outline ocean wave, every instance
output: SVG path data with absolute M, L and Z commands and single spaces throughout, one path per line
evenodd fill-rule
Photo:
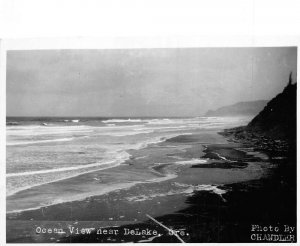
M 130 147 L 130 149 L 134 149 L 137 150 L 145 148 L 149 146 L 149 145 L 156 144 L 163 142 L 170 138 L 176 137 L 177 136 L 181 134 L 171 134 L 173 135 L 168 135 L 156 137 L 147 139 L 142 142 L 133 144 Z
M 132 181 L 123 183 L 113 184 L 110 186 L 103 189 L 92 191 L 94 192 L 90 192 L 74 195 L 69 197 L 59 198 L 55 199 L 48 203 L 44 203 L 34 207 L 30 208 L 7 211 L 7 214 L 20 212 L 34 210 L 44 207 L 53 205 L 67 202 L 78 201 L 86 199 L 89 197 L 99 196 L 120 190 L 124 189 L 128 189 L 138 184 L 153 183 L 162 182 L 167 180 L 176 178 L 177 176 L 176 174 L 172 172 L 168 172 L 163 176 L 153 178 L 143 181 Z M 20 191 L 29 189 L 33 187 L 45 184 L 56 182 L 59 181 L 67 179 L 63 178 L 61 179 L 49 182 L 46 182 L 42 184 L 34 185 L 20 188 L 19 190 L 15 190 L 14 192 L 7 193 L 7 197 L 15 194 Z M 89 171 L 81 174 L 102 170 L 107 168 L 101 168 L 103 169 L 100 169 Z M 73 176 L 67 178 L 71 178 L 78 176 L 79 175 L 75 175 Z
M 74 170 L 91 168 L 92 167 L 97 167 L 103 165 L 115 164 L 115 160 L 112 161 L 108 161 L 104 163 L 95 163 L 91 164 L 81 165 L 70 167 L 59 168 L 53 169 L 49 169 L 36 171 L 32 171 L 19 173 L 10 173 L 6 174 L 6 177 L 10 177 L 25 176 L 31 175 L 42 174 L 58 172 L 62 172 Z M 127 153 L 125 160 L 130 156 Z
M 7 214 L 20 213 L 20 212 L 36 210 L 41 208 L 64 203 L 68 202 L 79 201 L 80 201 L 84 200 L 90 197 L 96 196 L 100 196 L 108 193 L 117 191 L 123 189 L 128 189 L 137 184 L 141 182 L 136 181 L 138 182 L 128 182 L 124 183 L 114 184 L 104 189 L 97 190 L 92 193 L 88 192 L 88 193 L 79 194 L 68 197 L 61 198 L 57 198 L 53 200 L 50 202 L 44 203 L 37 206 L 28 208 L 11 210 L 12 211 L 6 211 Z
M 17 173 L 7 173 L 6 177 L 8 181 L 12 179 L 31 176 L 33 180 L 41 180 L 41 182 L 31 181 L 34 183 L 28 186 L 24 185 L 21 187 L 12 187 L 7 190 L 11 190 L 6 194 L 9 196 L 16 193 L 20 191 L 29 189 L 33 187 L 45 184 L 67 179 L 78 176 L 83 174 L 101 170 L 109 168 L 116 167 L 130 158 L 130 154 L 125 151 L 132 149 L 136 150 L 140 149 L 145 148 L 150 145 L 165 141 L 167 137 L 156 137 L 148 139 L 138 143 L 127 144 L 121 145 L 104 145 L 100 147 L 106 150 L 104 157 L 104 160 L 100 162 L 90 164 L 53 169 L 39 170 Z M 163 177 L 159 179 L 155 179 L 147 182 L 157 182 L 171 178 L 170 176 L 166 177 Z M 39 176 L 43 176 L 44 177 L 35 178 Z M 171 136 L 169 134 L 168 137 L 175 136 L 173 135 Z M 61 173 L 62 175 L 57 175 Z M 48 180 L 45 182 L 43 181 Z
M 110 119 L 108 120 L 104 120 L 101 122 L 106 123 L 121 123 L 136 122 L 142 122 L 145 120 L 139 119 Z
M 148 157 L 148 155 L 144 156 L 136 157 L 134 159 L 136 160 L 143 159 Z
M 112 127 L 113 126 L 117 126 L 114 124 L 107 124 L 107 126 Z
M 6 122 L 6 126 L 12 126 L 19 125 L 19 122 L 13 121 L 15 122 Z
M 50 202 L 41 204 L 38 206 L 33 207 L 29 208 L 13 210 L 11 211 L 7 211 L 7 214 L 16 213 L 22 212 L 25 211 L 35 210 L 40 208 L 63 203 L 75 201 L 80 201 L 88 198 L 91 197 L 99 196 L 120 190 L 128 189 L 138 184 L 153 183 L 158 182 L 162 182 L 167 180 L 172 179 L 177 177 L 177 175 L 173 173 L 167 173 L 165 176 L 161 177 L 153 178 L 148 180 L 142 181 L 132 181 L 123 183 L 113 184 L 103 189 L 92 191 L 94 192 L 90 192 L 74 195 L 69 197 L 59 198 L 55 199 Z M 36 185 L 29 187 L 23 187 L 19 190 L 15 192 L 11 193 L 7 193 L 7 197 L 15 194 L 20 191 L 28 189 L 36 186 L 43 185 L 43 184 L 38 184 L 40 185 Z M 44 184 L 60 181 L 60 180 L 64 180 L 65 178 L 62 179 L 53 181 L 45 183 Z M 103 169 L 93 170 L 89 172 L 92 172 L 105 169 L 104 167 Z M 68 178 L 72 178 L 77 176 L 79 175 L 74 176 Z
M 206 159 L 198 159 L 194 158 L 190 160 L 176 161 L 175 164 L 183 165 L 187 165 L 200 164 L 204 164 L 208 162 Z
M 185 194 L 186 195 L 190 195 L 194 193 L 196 191 L 207 191 L 212 192 L 218 195 L 222 198 L 223 202 L 224 201 L 226 200 L 221 196 L 227 192 L 227 191 L 219 188 L 215 185 L 206 184 L 196 185 L 185 184 L 174 182 L 173 185 L 175 187 L 166 192 L 161 192 L 144 195 L 144 194 L 140 195 L 127 197 L 126 200 L 130 202 L 141 202 L 154 199 L 160 197 L 170 196 L 177 195 Z
M 152 119 L 147 121 L 147 124 L 150 125 L 159 125 L 174 124 L 183 124 L 185 121 L 181 119 L 169 119 L 165 118 L 167 119 Z
M 94 128 L 87 126 L 25 126 L 19 127 L 7 128 L 6 132 L 7 136 L 30 136 L 49 135 L 72 134 L 75 133 L 86 133 L 91 132 L 95 129 Z
M 43 140 L 27 141 L 23 141 L 9 142 L 5 144 L 8 146 L 25 145 L 30 145 L 40 143 L 56 142 L 60 142 L 71 141 L 75 138 L 71 137 L 73 138 L 67 138 L 53 139 Z
M 99 135 L 110 136 L 120 137 L 136 135 L 141 134 L 148 134 L 154 132 L 150 130 L 139 130 L 137 131 L 124 131 L 116 132 L 118 131 L 112 132 L 114 131 L 110 132 L 106 132 L 108 133 L 102 132 L 104 133 L 98 133 Z
M 40 180 L 40 182 L 35 182 L 29 185 L 20 184 L 20 187 L 12 187 L 7 189 L 7 196 L 13 195 L 21 191 L 29 189 L 34 187 L 67 179 L 77 177 L 77 176 L 106 169 L 116 167 L 118 166 L 130 158 L 130 154 L 124 151 L 117 153 L 115 152 L 114 156 L 114 160 L 109 161 L 107 159 L 100 162 L 85 165 L 81 165 L 72 167 L 59 168 L 55 169 L 49 169 L 36 171 L 32 171 L 19 173 L 7 173 L 6 176 L 8 183 L 12 179 L 19 179 L 24 176 L 25 176 L 27 180 L 27 176 L 33 176 L 35 180 Z M 55 174 L 55 176 L 49 176 L 49 174 Z

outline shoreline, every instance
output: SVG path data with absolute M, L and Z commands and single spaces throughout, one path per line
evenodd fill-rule
M 282 185 L 282 178 L 287 182 L 286 177 L 281 177 L 281 171 L 286 168 L 286 159 L 277 159 L 275 158 L 283 152 L 273 151 L 272 153 L 268 152 L 269 157 L 272 161 L 276 160 L 275 166 L 267 176 L 257 179 L 244 182 L 239 182 L 222 186 L 227 192 L 223 194 L 223 200 L 217 195 L 213 193 L 204 191 L 197 191 L 190 197 L 186 201 L 190 206 L 173 214 L 166 215 L 156 218 L 158 220 L 171 228 L 174 223 L 177 227 L 178 232 L 190 231 L 193 233 L 183 233 L 179 235 L 187 242 L 246 242 L 297 242 L 295 231 L 291 236 L 284 231 L 287 225 L 291 228 L 296 228 L 296 194 L 292 187 L 286 185 Z M 151 242 L 155 243 L 180 242 L 173 236 L 167 235 L 161 231 L 161 236 L 151 238 Z M 72 242 L 111 242 L 108 240 L 83 236 L 72 237 Z M 272 232 L 265 233 L 258 230 L 253 232 L 253 227 L 257 227 L 272 226 L 277 226 L 282 234 L 269 234 Z M 137 224 L 130 227 L 137 227 L 146 228 L 150 225 L 158 230 L 157 225 L 153 225 L 151 221 L 147 221 L 140 225 Z M 130 238 L 126 242 L 142 242 L 143 238 L 139 240 Z M 180 229 L 179 220 L 185 227 Z M 123 239 L 115 239 L 115 242 L 122 242 Z M 206 205 L 199 206 L 204 200 Z M 190 223 L 192 218 L 197 223 Z M 279 193 L 273 192 L 275 187 Z M 200 163 L 198 167 L 204 167 Z M 66 238 L 64 242 L 71 239 Z M 259 158 L 253 160 L 257 162 Z M 236 155 L 233 159 L 236 161 Z
M 248 242 L 245 231 L 250 218 L 242 216 L 242 210 L 255 217 L 251 211 L 251 206 L 255 207 L 254 203 L 266 200 L 266 196 L 273 186 L 273 182 L 279 180 L 274 175 L 278 167 L 272 168 L 264 166 L 269 162 L 237 149 L 245 146 L 241 144 L 227 142 L 227 144 L 206 144 L 201 157 L 209 159 L 208 163 L 193 164 L 187 167 L 187 172 L 194 170 L 224 170 L 233 171 L 244 170 L 250 166 L 240 163 L 261 161 L 263 170 L 268 169 L 267 177 L 239 182 L 230 183 L 210 184 L 219 189 L 226 191 L 220 195 L 210 190 L 198 190 L 193 187 L 190 194 L 178 193 L 168 193 L 162 196 L 158 193 L 149 200 L 138 196 L 135 205 L 140 210 L 137 214 L 129 210 L 127 203 L 121 202 L 120 206 L 124 205 L 125 211 L 118 215 L 119 220 L 115 222 L 116 216 L 109 217 L 116 212 L 107 212 L 119 208 L 119 206 L 112 208 L 106 207 L 116 203 L 118 199 L 129 192 L 136 192 L 140 190 L 157 189 L 155 183 L 150 183 L 137 184 L 128 189 L 116 191 L 100 196 L 93 196 L 84 200 L 50 206 L 42 209 L 21 213 L 14 219 L 7 219 L 9 227 L 13 227 L 17 222 L 17 218 L 21 219 L 24 227 L 30 228 L 43 218 L 40 213 L 45 213 L 46 217 L 52 214 L 54 219 L 72 206 L 75 214 L 84 206 L 87 210 L 96 201 L 95 212 L 89 212 L 87 217 L 82 213 L 83 219 L 77 218 L 72 221 L 65 221 L 70 226 L 77 226 L 85 220 L 93 219 L 86 224 L 97 224 L 93 217 L 99 207 L 105 210 L 101 215 L 107 214 L 107 218 L 102 217 L 102 221 L 96 228 L 108 228 L 108 230 L 122 230 L 126 229 L 131 230 L 138 228 L 142 230 L 156 230 L 159 235 L 113 235 L 109 236 L 93 232 L 87 235 L 78 234 L 61 236 L 57 237 L 52 235 L 34 233 L 27 231 L 27 242 L 136 242 L 178 242 L 177 238 L 170 234 L 163 228 L 155 223 L 145 216 L 148 206 L 152 207 L 152 211 L 156 211 L 152 216 L 168 228 L 178 230 L 184 242 Z M 196 136 L 178 136 L 168 141 L 171 143 L 184 139 L 183 143 Z M 198 149 L 197 144 L 190 148 L 194 151 L 183 154 L 192 157 L 197 154 Z M 238 238 L 227 237 L 228 229 L 232 235 L 236 230 L 243 235 Z M 152 167 L 156 172 L 171 165 L 166 163 Z M 245 222 L 239 222 L 241 227 L 237 228 L 233 219 L 245 218 Z M 12 242 L 24 241 L 24 237 L 6 240 Z M 165 185 L 170 186 L 169 191 L 171 191 L 174 184 L 166 180 Z M 286 161 L 278 158 L 277 163 Z M 254 200 L 246 199 L 250 195 Z M 244 198 L 247 202 L 241 202 Z M 102 205 L 98 204 L 101 199 Z M 294 221 L 288 223 L 292 225 Z

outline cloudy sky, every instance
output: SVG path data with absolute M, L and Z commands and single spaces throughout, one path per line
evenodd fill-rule
M 289 72 L 293 72 L 294 81 L 296 80 L 297 56 L 297 50 L 294 46 L 287 48 L 208 48 L 105 50 L 53 50 L 7 51 L 7 116 L 126 116 L 130 117 L 139 116 L 198 116 L 203 114 L 208 110 L 242 101 L 249 101 L 263 99 L 270 99 L 283 90 L 288 80 Z

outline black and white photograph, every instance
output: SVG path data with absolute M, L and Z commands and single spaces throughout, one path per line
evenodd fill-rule
M 200 245 L 251 244 L 265 245 L 298 243 L 299 185 L 297 116 L 298 112 L 297 85 L 299 72 L 300 22 L 300 1 L 296 0 L 45 0 L 0 0 L 0 245 L 98 244 L 106 245 L 196 243 Z
M 297 46 L 280 47 L 198 47 L 119 49 L 87 49 L 7 50 L 6 55 L 6 243 L 12 243 L 235 243 L 277 243 L 297 241 L 296 146 Z

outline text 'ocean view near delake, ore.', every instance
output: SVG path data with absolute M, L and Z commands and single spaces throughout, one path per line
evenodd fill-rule
M 194 48 L 160 49 L 96 50 L 49 50 L 7 51 L 6 176 L 6 239 L 8 243 L 124 243 L 132 242 L 173 243 L 296 242 L 296 116 L 297 48 L 293 47 L 275 48 Z

